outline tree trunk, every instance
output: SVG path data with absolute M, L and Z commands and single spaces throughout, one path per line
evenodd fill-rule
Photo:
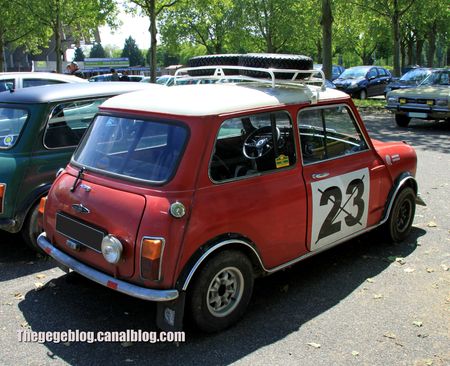
M 406 53 L 405 42 L 401 42 L 401 69 L 404 69 L 405 65 Z
M 394 76 L 400 76 L 401 72 L 400 67 L 400 35 L 399 22 L 400 18 L 398 0 L 394 0 L 394 7 L 393 14 L 391 19 L 392 23 L 393 35 L 394 38 L 393 43 L 393 50 Z
M 416 61 L 418 65 L 422 65 L 423 63 L 423 57 L 422 52 L 423 54 L 423 48 L 424 40 L 422 39 L 417 39 L 416 44 Z
M 407 43 L 407 61 L 409 65 L 413 65 L 416 64 L 415 58 L 413 52 L 414 42 L 412 38 L 410 38 Z
M 322 17 L 321 21 L 322 29 L 322 44 L 323 64 L 322 69 L 327 79 L 331 80 L 332 76 L 332 25 L 333 21 L 331 5 L 331 0 L 322 0 Z
M 60 16 L 61 14 L 60 3 L 58 0 L 56 3 L 56 22 L 54 30 L 55 49 L 56 61 L 56 70 L 58 73 L 62 73 L 62 66 L 61 57 L 62 53 L 61 48 L 61 21 Z
M 3 34 L 0 29 L 0 72 L 7 71 L 5 70 L 4 69 L 4 62 L 5 64 L 4 55 L 4 47 L 3 38 Z
M 323 60 L 322 53 L 322 40 L 320 39 L 318 39 L 316 44 L 317 48 L 317 60 L 319 64 L 321 64 Z
M 428 43 L 429 45 L 427 55 L 427 66 L 429 67 L 433 67 L 435 53 L 436 51 L 436 23 L 433 23 L 428 35 Z
M 156 58 L 157 36 L 156 19 L 155 0 L 150 0 L 150 34 L 151 38 L 150 55 L 150 81 L 155 84 L 156 80 L 156 72 L 157 62 Z

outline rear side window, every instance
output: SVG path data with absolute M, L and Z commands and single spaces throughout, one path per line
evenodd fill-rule
M 74 101 L 58 104 L 52 110 L 49 117 L 44 137 L 44 145 L 48 148 L 61 148 L 78 145 L 79 141 L 90 124 L 94 116 L 97 112 L 99 106 L 106 98 L 92 100 Z
M 304 109 L 299 112 L 298 120 L 302 154 L 304 164 L 309 164 L 357 153 L 369 149 L 358 126 L 348 108 L 344 106 L 330 106 L 332 107 Z
M 0 92 L 15 89 L 15 80 L 13 79 L 4 79 L 0 80 Z
M 0 108 L 0 149 L 9 149 L 15 145 L 21 132 L 28 117 L 28 112 L 22 109 L 8 108 Z
M 174 123 L 107 116 L 98 116 L 82 141 L 74 156 L 74 161 L 83 166 L 113 174 L 158 183 L 167 181 L 174 173 L 186 144 L 188 131 L 185 127 Z
M 39 86 L 56 84 L 60 84 L 64 82 L 58 80 L 40 79 L 36 79 L 32 78 L 34 79 L 23 79 L 23 88 Z
M 295 164 L 296 158 L 293 128 L 290 116 L 287 112 L 281 111 L 234 118 L 224 121 L 219 130 L 209 168 L 209 175 L 213 181 L 219 182 L 258 175 L 262 173 L 286 168 Z

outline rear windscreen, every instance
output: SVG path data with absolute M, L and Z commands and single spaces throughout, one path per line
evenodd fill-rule
M 4 107 L 0 107 L 0 149 L 6 149 L 10 148 L 14 146 L 18 140 L 20 134 L 27 119 L 28 115 L 28 111 L 21 109 L 10 108 Z
M 109 116 L 97 116 L 74 155 L 74 161 L 80 165 L 89 168 L 131 178 L 155 182 L 165 182 L 173 175 L 180 159 L 187 139 L 187 129 L 181 125 L 167 122 L 134 119 Z

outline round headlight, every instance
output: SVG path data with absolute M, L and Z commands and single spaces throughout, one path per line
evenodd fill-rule
M 397 97 L 388 97 L 387 99 L 388 103 L 397 103 L 398 99 Z
M 435 106 L 439 106 L 446 107 L 448 104 L 448 100 L 444 99 L 436 99 L 435 104 L 437 105 Z
M 101 250 L 104 257 L 106 261 L 112 264 L 114 264 L 118 263 L 121 257 L 122 252 L 123 248 L 121 243 L 117 238 L 112 235 L 108 235 L 103 238 L 101 245 Z

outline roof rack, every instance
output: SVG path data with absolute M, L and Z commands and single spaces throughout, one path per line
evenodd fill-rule
M 300 86 L 311 85 L 319 85 L 322 91 L 326 89 L 325 82 L 325 76 L 322 70 L 311 69 L 311 70 L 286 69 L 268 68 L 256 68 L 252 67 L 224 65 L 216 66 L 210 65 L 212 66 L 205 66 L 181 68 L 176 71 L 174 76 L 175 78 L 174 83 L 176 86 L 177 79 L 182 80 L 188 78 L 191 80 L 194 79 L 203 80 L 207 79 L 214 80 L 235 80 L 238 78 L 243 81 L 251 81 L 270 84 L 274 88 L 278 85 Z M 236 75 L 226 75 L 225 70 L 244 70 L 264 73 L 269 76 L 266 78 L 257 78 L 238 74 Z M 189 74 L 190 70 L 214 70 L 214 75 L 191 76 Z M 277 79 L 275 74 L 292 74 L 291 79 Z M 308 74 L 306 78 L 297 80 L 298 74 Z M 321 77 L 313 77 L 313 75 L 318 75 Z

